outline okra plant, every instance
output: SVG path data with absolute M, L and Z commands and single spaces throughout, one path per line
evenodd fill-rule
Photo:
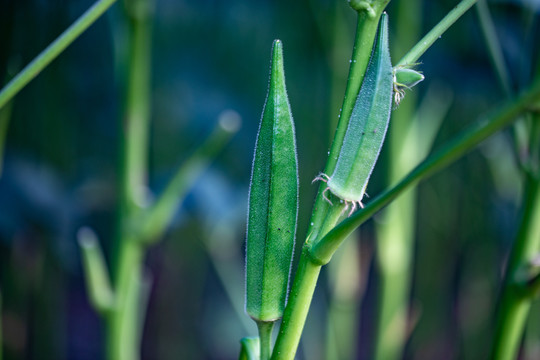
M 491 359 L 517 359 L 532 302 L 540 293 L 540 74 L 518 95 L 514 95 L 485 0 L 462 0 L 400 60 L 392 65 L 388 30 L 391 17 L 384 12 L 390 0 L 348 0 L 357 15 L 357 25 L 348 78 L 338 123 L 326 164 L 313 181 L 320 185 L 314 204 L 309 228 L 302 244 L 297 266 L 292 270 L 299 209 L 299 176 L 294 123 L 285 83 L 285 58 L 282 41 L 276 40 L 273 45 L 267 97 L 263 109 L 256 141 L 250 186 L 246 238 L 245 312 L 257 323 L 259 336 L 244 337 L 240 342 L 240 360 L 291 359 L 295 357 L 321 268 L 330 262 L 335 252 L 351 233 L 376 213 L 423 180 L 445 168 L 497 132 L 519 119 L 515 130 L 516 158 L 519 163 L 525 189 L 519 230 L 506 267 L 494 320 L 495 328 L 491 345 Z M 176 173 L 155 202 L 149 204 L 142 190 L 148 188 L 148 156 L 150 120 L 150 85 L 152 0 L 126 0 L 122 5 L 128 51 L 122 54 L 128 70 L 123 90 L 125 97 L 121 126 L 117 221 L 110 267 L 102 251 L 99 237 L 89 228 L 83 227 L 78 233 L 90 303 L 103 320 L 106 332 L 106 357 L 112 360 L 131 360 L 139 358 L 150 283 L 144 264 L 145 253 L 164 233 L 187 189 L 237 129 L 237 124 L 222 122 L 213 134 Z M 392 127 L 391 114 L 399 106 L 407 91 L 424 80 L 419 58 L 460 16 L 477 3 L 479 20 L 502 87 L 509 99 L 433 153 L 381 194 L 365 201 L 370 178 L 385 142 L 387 129 Z M 1 151 L 12 98 L 111 7 L 117 0 L 99 0 L 0 90 Z M 376 359 L 398 359 L 400 350 L 380 351 L 385 344 L 382 336 L 376 352 Z M 272 331 L 281 318 L 274 345 Z M 412 1 L 402 0 L 405 7 L 411 6 Z M 395 340 L 402 348 L 405 338 Z M 421 153 L 428 153 L 425 145 Z
M 358 26 L 347 88 L 339 123 L 326 167 L 314 180 L 322 182 L 313 210 L 311 226 L 305 241 L 285 310 L 283 310 L 287 290 L 298 207 L 297 200 L 297 165 L 292 117 L 285 89 L 281 41 L 276 40 L 274 44 L 269 88 L 256 144 L 250 188 L 247 240 L 246 280 L 246 311 L 257 323 L 259 330 L 259 343 L 253 338 L 243 338 L 240 359 L 294 359 L 321 267 L 329 262 L 339 246 L 350 233 L 375 213 L 413 185 L 447 165 L 511 122 L 516 116 L 524 112 L 531 102 L 539 101 L 540 86 L 538 82 L 516 102 L 510 104 L 489 117 L 488 121 L 472 128 L 455 141 L 426 159 L 398 184 L 364 206 L 362 202 L 373 170 L 382 147 L 389 124 L 391 111 L 399 105 L 407 90 L 424 80 L 423 74 L 417 70 L 419 57 L 440 37 L 442 33 L 477 1 L 463 0 L 397 64 L 392 66 L 389 46 L 388 15 L 383 11 L 390 0 L 354 1 L 349 3 L 358 14 Z M 500 356 L 496 339 L 493 352 L 499 358 L 513 358 L 508 354 L 515 354 L 515 342 L 505 347 L 506 355 Z M 284 314 L 275 345 L 271 344 L 273 323 Z M 530 293 L 537 293 L 538 286 L 532 284 Z

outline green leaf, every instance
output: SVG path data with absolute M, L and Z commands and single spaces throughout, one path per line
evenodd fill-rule
M 283 63 L 283 52 L 281 40 L 274 40 L 269 86 L 256 143 L 250 188 L 247 234 L 246 287 L 246 311 L 256 321 L 274 321 L 282 316 L 287 294 L 290 270 L 294 246 L 298 208 L 298 178 L 294 124 L 286 91 Z

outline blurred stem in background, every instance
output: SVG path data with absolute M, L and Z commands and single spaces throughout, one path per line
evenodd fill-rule
M 35 58 L 4 87 L 0 92 L 0 109 L 4 107 L 13 97 L 33 79 L 59 55 L 91 25 L 105 13 L 117 0 L 99 0 L 89 9 L 83 14 L 67 29 Z
M 401 358 L 408 333 L 409 298 L 411 283 L 415 233 L 417 190 L 413 188 L 394 201 L 383 214 L 383 220 L 376 225 L 376 262 L 379 278 L 378 297 L 376 303 L 378 307 L 374 352 L 373 358 L 377 360 L 391 360 Z M 419 154 L 416 141 L 405 144 L 405 135 L 409 130 L 413 119 L 417 101 L 417 91 L 412 91 L 407 94 L 405 99 L 393 113 L 386 145 L 389 152 L 387 159 L 387 184 L 394 184 L 411 170 L 417 160 L 423 158 L 427 154 Z M 422 14 L 422 5 L 420 0 L 402 0 L 397 3 L 395 25 L 395 37 L 391 47 L 393 56 L 401 55 L 419 39 Z M 427 136 L 416 136 L 418 140 L 431 142 L 436 132 Z M 407 153 L 407 159 L 402 155 Z
M 336 260 L 329 264 L 328 275 L 328 310 L 326 322 L 326 330 L 325 359 L 331 360 L 356 358 L 357 339 L 359 334 L 360 312 L 362 298 L 363 284 L 366 275 L 360 271 L 368 266 L 361 266 L 361 260 L 368 257 L 362 257 L 359 248 L 359 239 L 354 238 L 349 241 L 335 254 Z M 332 130 L 336 128 L 339 120 L 335 115 L 341 105 L 342 99 L 340 92 L 347 79 L 346 67 L 342 66 L 347 60 L 353 39 L 348 29 L 347 12 L 351 10 L 344 1 L 337 1 L 331 4 L 331 13 L 320 14 L 320 9 L 316 19 L 322 36 L 326 41 L 328 57 L 329 70 L 331 74 L 330 87 L 330 102 L 328 118 L 328 125 L 329 142 L 331 143 L 333 134 Z M 320 3 L 311 5 L 315 14 Z M 324 37 L 325 33 L 330 35 Z
M 516 145 L 516 160 L 521 166 L 524 177 L 524 187 L 521 224 L 506 267 L 505 275 L 496 315 L 497 319 L 492 350 L 492 359 L 513 359 L 517 358 L 533 299 L 537 295 L 532 292 L 523 292 L 522 286 L 530 286 L 528 278 L 522 279 L 523 275 L 531 265 L 530 263 L 538 254 L 540 250 L 540 189 L 538 149 L 540 125 L 540 116 L 536 113 L 521 118 L 514 126 L 514 137 Z M 511 81 L 505 62 L 502 50 L 486 0 L 479 0 L 477 7 L 477 13 L 493 67 L 504 93 L 509 97 L 512 93 Z M 519 283 L 525 280 L 525 285 Z
M 527 287 L 535 286 L 534 278 L 529 278 L 527 269 L 531 267 L 534 258 L 538 257 L 540 249 L 540 187 L 539 166 L 536 162 L 525 174 L 525 191 L 523 197 L 523 210 L 520 227 L 508 261 L 503 287 L 497 312 L 497 318 L 496 331 L 492 351 L 492 359 L 510 360 L 517 358 L 529 312 L 533 299 L 538 296 L 538 291 L 527 291 Z M 532 127 L 530 132 L 531 148 L 537 152 L 538 133 L 540 126 L 540 116 L 537 112 L 532 118 Z M 531 154 L 531 159 L 538 161 L 537 154 Z
M 107 320 L 107 345 L 108 359 L 139 359 L 140 341 L 147 306 L 141 300 L 148 296 L 142 292 L 149 287 L 143 285 L 143 274 L 144 248 L 134 233 L 132 221 L 147 200 L 148 150 L 150 123 L 151 24 L 153 0 L 125 0 L 124 7 L 127 24 L 128 50 L 126 54 L 127 74 L 124 113 L 120 122 L 120 140 L 119 195 L 117 221 L 117 236 L 113 245 L 112 268 L 112 282 L 116 297 L 116 303 Z
M 222 119 L 212 134 L 188 160 L 179 168 L 162 193 L 153 204 L 149 204 L 148 163 L 150 127 L 151 73 L 151 34 L 154 0 L 132 0 L 124 2 L 124 11 L 127 24 L 128 49 L 122 62 L 127 66 L 124 113 L 120 122 L 119 192 L 116 235 L 114 240 L 110 275 L 103 260 L 97 239 L 92 239 L 87 231 L 79 231 L 79 238 L 85 261 L 88 292 L 96 310 L 105 317 L 107 329 L 107 357 L 112 360 L 132 360 L 140 358 L 141 339 L 151 282 L 149 275 L 144 271 L 144 259 L 148 245 L 159 240 L 171 221 L 176 210 L 187 192 L 210 162 L 238 129 L 240 124 L 234 119 Z
M 328 274 L 330 286 L 330 298 L 328 311 L 326 359 L 353 359 L 358 358 L 357 351 L 360 318 L 359 316 L 366 275 L 361 272 L 369 268 L 361 263 L 368 256 L 361 256 L 359 239 L 354 235 L 338 250 L 334 256 L 335 260 L 329 263 Z

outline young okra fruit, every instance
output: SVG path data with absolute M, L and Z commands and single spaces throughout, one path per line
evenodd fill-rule
M 417 71 L 411 68 L 418 64 L 414 64 L 410 65 L 399 65 L 393 68 L 394 80 L 394 101 L 397 107 L 399 105 L 405 94 L 405 89 L 410 89 L 416 85 L 420 82 L 424 80 L 424 76 L 421 72 Z
M 350 207 L 349 215 L 353 213 L 358 206 L 363 207 L 362 202 L 369 179 L 382 147 L 390 118 L 392 107 L 392 94 L 394 86 L 394 75 L 390 57 L 388 41 L 388 24 L 387 15 L 385 12 L 381 18 L 377 37 L 358 97 L 352 112 L 335 168 L 331 176 L 322 173 L 314 180 L 320 180 L 326 182 L 327 186 L 323 193 L 325 200 L 332 204 L 331 200 L 326 196 L 327 190 L 346 203 L 344 212 Z
M 298 208 L 298 178 L 295 133 L 293 119 L 286 91 L 283 61 L 283 48 L 280 40 L 275 40 L 273 45 L 270 78 L 267 96 L 256 141 L 249 197 L 246 254 L 246 312 L 258 323 L 275 321 L 282 316 L 286 301 L 295 237 Z M 265 340 L 261 338 L 261 347 Z

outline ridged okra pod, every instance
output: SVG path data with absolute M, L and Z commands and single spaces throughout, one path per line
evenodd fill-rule
M 347 208 L 351 206 L 350 214 L 360 205 L 371 174 L 381 150 L 389 122 L 392 105 L 392 95 L 394 83 L 394 76 L 390 56 L 388 42 L 388 20 L 385 12 L 381 18 L 377 37 L 361 88 L 354 107 L 334 171 L 331 176 L 322 173 L 315 179 L 327 182 L 327 190 L 342 200 L 346 202 Z
M 259 323 L 275 321 L 282 316 L 286 301 L 291 263 L 293 254 L 298 208 L 298 179 L 295 134 L 294 125 L 286 90 L 283 61 L 283 50 L 281 41 L 275 40 L 273 46 L 269 86 L 256 143 L 250 187 L 247 230 L 246 291 L 246 312 Z M 261 338 L 261 345 L 266 340 Z

